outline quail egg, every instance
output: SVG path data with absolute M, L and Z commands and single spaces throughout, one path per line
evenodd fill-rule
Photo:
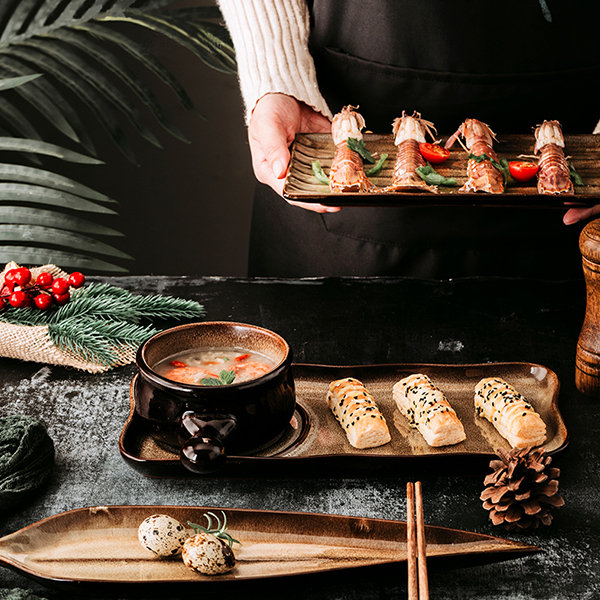
M 172 556 L 181 552 L 183 544 L 188 537 L 188 532 L 184 526 L 177 520 L 165 514 L 156 514 L 148 517 L 141 523 L 138 529 L 138 538 L 142 546 L 147 549 L 160 556 Z
M 235 557 L 233 551 L 227 543 L 210 533 L 201 532 L 188 538 L 183 545 L 182 554 L 183 561 L 186 566 L 199 573 L 206 575 L 216 575 L 226 573 L 235 567 Z

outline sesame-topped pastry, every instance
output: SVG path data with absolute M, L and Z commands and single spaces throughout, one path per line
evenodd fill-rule
M 400 412 L 408 418 L 410 425 L 419 431 L 430 446 L 436 447 L 456 444 L 466 439 L 466 435 L 462 424 L 443 392 L 436 386 L 426 374 L 412 374 L 393 385 L 393 397 Z
M 546 426 L 540 416 L 526 399 L 511 385 L 499 377 L 483 378 L 476 386 L 474 401 L 478 415 L 486 418 L 509 443 L 513 447 L 534 447 L 543 444 L 546 438 Z
M 362 382 L 353 378 L 345 378 L 331 382 L 327 397 L 327 404 L 344 430 L 350 444 L 354 447 L 360 449 L 376 447 L 388 443 L 391 439 L 387 424 L 373 398 Z

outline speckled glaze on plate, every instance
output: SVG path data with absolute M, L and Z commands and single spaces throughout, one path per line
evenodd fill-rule
M 292 463 L 354 459 L 407 460 L 469 457 L 492 458 L 496 448 L 510 449 L 509 445 L 488 421 L 476 415 L 473 401 L 475 385 L 484 377 L 500 376 L 513 385 L 529 400 L 547 425 L 546 452 L 553 454 L 565 448 L 568 442 L 567 430 L 558 408 L 559 380 L 555 373 L 542 365 L 530 363 L 492 363 L 465 365 L 435 365 L 422 363 L 355 366 L 293 365 L 296 388 L 297 410 L 291 429 L 273 446 L 244 456 L 230 457 L 232 464 L 245 465 L 262 462 L 265 469 L 277 462 Z M 428 446 L 418 431 L 409 427 L 406 418 L 399 413 L 392 397 L 392 384 L 407 375 L 418 372 L 427 374 L 446 395 L 464 425 L 467 439 L 459 444 L 438 448 Z M 332 380 L 350 376 L 360 379 L 372 393 L 388 424 L 392 438 L 390 443 L 377 448 L 358 450 L 349 444 L 343 431 L 325 403 L 329 384 Z M 183 474 L 176 452 L 156 442 L 160 439 L 160 432 L 147 430 L 132 411 L 121 435 L 119 444 L 122 455 L 132 466 L 146 475 L 157 476 L 179 476 Z
M 334 145 L 330 134 L 297 134 L 292 147 L 290 165 L 283 190 L 284 197 L 291 200 L 335 206 L 492 206 L 515 207 L 532 206 L 563 209 L 565 201 L 575 206 L 587 206 L 598 203 L 600 196 L 600 172 L 597 167 L 600 160 L 600 140 L 598 135 L 565 135 L 566 151 L 585 185 L 575 187 L 575 195 L 538 194 L 535 179 L 527 184 L 514 183 L 502 194 L 458 192 L 459 188 L 466 180 L 467 153 L 457 145 L 451 151 L 449 160 L 434 167 L 438 173 L 447 177 L 454 177 L 457 181 L 457 187 L 439 187 L 439 193 L 425 193 L 421 191 L 404 191 L 380 193 L 334 193 L 314 177 L 311 162 L 318 159 L 327 174 L 334 154 Z M 392 135 L 365 133 L 364 137 L 367 148 L 372 152 L 387 153 L 389 157 L 379 175 L 370 179 L 376 186 L 382 188 L 391 183 L 396 153 Z M 494 147 L 500 159 L 517 160 L 520 154 L 529 155 L 533 153 L 534 139 L 533 134 L 502 135 Z
M 224 508 L 230 534 L 242 543 L 234 546 L 237 564 L 233 571 L 219 576 L 202 576 L 185 567 L 180 557 L 162 559 L 140 546 L 137 533 L 139 524 L 148 516 L 159 513 L 166 514 L 185 524 L 188 520 L 197 523 L 203 522 L 203 513 L 210 511 L 220 514 L 220 507 L 152 506 L 102 506 L 77 509 L 49 517 L 0 539 L 0 563 L 46 583 L 58 584 L 78 590 L 91 589 L 95 592 L 105 589 L 125 591 L 129 587 L 149 589 L 155 593 L 181 587 L 319 573 L 406 562 L 406 522 L 320 514 Z M 429 561 L 442 563 L 455 558 L 461 565 L 510 559 L 537 551 L 537 547 L 490 536 L 442 527 L 426 526 L 427 556 Z

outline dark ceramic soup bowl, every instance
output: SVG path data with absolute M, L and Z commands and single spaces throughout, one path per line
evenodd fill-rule
M 213 473 L 224 460 L 225 454 L 246 453 L 272 442 L 281 435 L 292 418 L 295 407 L 295 389 L 291 370 L 292 352 L 286 341 L 276 333 L 253 325 L 231 322 L 202 322 L 178 326 L 159 333 L 148 339 L 138 350 L 136 360 L 140 375 L 134 393 L 136 413 L 152 424 L 155 431 L 180 447 L 181 462 L 190 470 L 197 473 Z M 259 377 L 243 382 L 216 386 L 182 383 L 167 378 L 153 370 L 162 360 L 187 350 L 240 349 L 260 353 L 273 361 L 275 367 Z

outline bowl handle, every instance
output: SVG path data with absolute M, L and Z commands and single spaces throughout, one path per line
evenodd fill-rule
M 226 456 L 224 445 L 226 438 L 237 428 L 237 421 L 235 415 L 225 414 L 201 414 L 194 411 L 187 411 L 182 414 L 179 422 L 180 460 L 187 469 L 197 474 L 208 474 L 216 472 L 224 461 Z

